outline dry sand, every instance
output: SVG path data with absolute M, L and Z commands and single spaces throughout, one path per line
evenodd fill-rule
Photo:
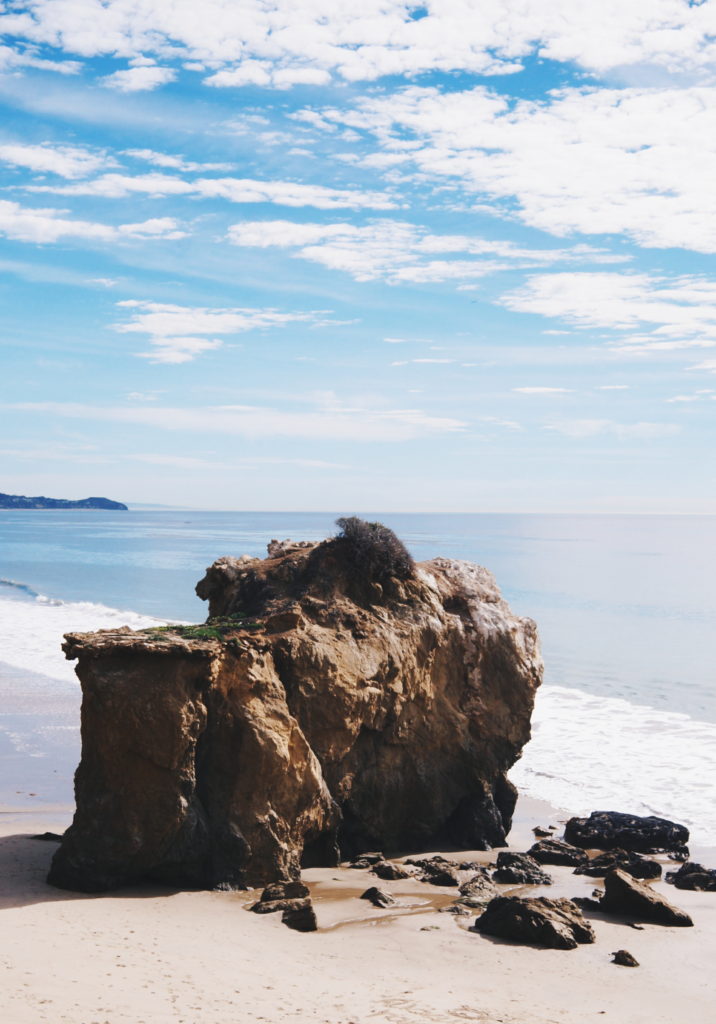
M 289 931 L 276 915 L 258 916 L 247 912 L 251 893 L 173 892 L 152 887 L 122 890 L 106 896 L 85 896 L 47 887 L 44 878 L 55 844 L 30 839 L 37 831 L 60 831 L 70 822 L 70 810 L 50 807 L 23 810 L 16 807 L 0 812 L 0 1018 L 4 1024 L 155 1024 L 236 1024 L 246 1022 L 317 1022 L 321 1024 L 450 1024 L 467 1021 L 513 1024 L 608 1021 L 630 1024 L 709 1024 L 716 1019 L 716 990 L 712 972 L 716 947 L 716 894 L 681 892 L 660 884 L 671 900 L 691 913 L 696 927 L 684 929 L 645 925 L 642 931 L 593 915 L 597 943 L 570 951 L 537 950 L 496 941 L 467 930 L 475 918 L 457 919 L 436 909 L 452 900 L 455 892 L 412 881 L 381 882 L 367 872 L 348 869 L 314 869 L 303 873 L 311 887 L 320 930 L 309 935 Z M 557 884 L 530 890 L 530 894 L 589 895 L 599 880 L 573 876 L 570 868 L 549 868 Z M 512 848 L 525 850 L 532 841 L 530 824 L 557 822 L 547 808 L 522 801 Z M 376 882 L 406 903 L 400 910 L 376 910 L 356 896 Z M 637 970 L 612 965 L 609 953 L 626 947 L 642 964 Z

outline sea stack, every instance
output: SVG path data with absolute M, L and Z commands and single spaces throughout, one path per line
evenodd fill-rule
M 82 683 L 82 757 L 75 779 L 77 811 L 53 863 L 48 881 L 63 888 L 98 892 L 148 877 L 183 887 L 248 887 L 297 878 L 302 865 L 330 865 L 369 849 L 397 852 L 422 851 L 448 844 L 485 849 L 505 844 L 516 796 L 506 774 L 530 737 L 530 717 L 543 670 L 535 623 L 512 614 L 487 569 L 442 557 L 420 564 L 372 551 L 350 532 L 318 544 L 271 542 L 267 559 L 225 557 L 212 564 L 196 590 L 209 604 L 210 617 L 203 627 L 68 634 L 64 647 Z

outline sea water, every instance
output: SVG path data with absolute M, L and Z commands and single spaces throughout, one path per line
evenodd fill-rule
M 712 650 L 716 617 L 716 516 L 402 515 L 373 515 L 397 531 L 418 561 L 440 555 L 478 562 L 492 570 L 513 611 L 537 620 L 545 662 L 545 682 L 538 695 L 533 721 L 533 738 L 510 775 L 521 791 L 575 814 L 606 808 L 664 815 L 687 823 L 700 844 L 716 845 L 716 672 Z M 318 540 L 335 532 L 335 514 L 166 511 L 82 511 L 0 511 L 0 696 L 6 713 L 0 713 L 0 754 L 9 770 L 21 772 L 28 756 L 35 757 L 37 772 L 47 771 L 63 746 L 78 752 L 78 685 L 59 648 L 63 632 L 130 625 L 134 629 L 164 621 L 203 621 L 207 610 L 193 592 L 206 567 L 219 555 L 263 555 L 271 537 Z M 56 796 L 71 799 L 71 774 L 52 768 L 59 780 Z

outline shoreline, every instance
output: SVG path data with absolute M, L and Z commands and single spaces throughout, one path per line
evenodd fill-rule
M 464 919 L 438 911 L 453 900 L 456 892 L 408 879 L 378 883 L 405 905 L 379 911 L 357 896 L 379 880 L 367 871 L 347 867 L 307 869 L 302 876 L 310 887 L 319 925 L 318 933 L 303 934 L 287 930 L 277 915 L 259 916 L 246 912 L 259 892 L 176 891 L 149 884 L 93 896 L 54 889 L 43 881 L 56 844 L 32 840 L 31 834 L 60 830 L 71 819 L 71 806 L 48 806 L 0 809 L 0 927 L 6 939 L 3 945 L 5 1019 L 11 1024 L 164 1024 L 236 1024 L 283 1021 L 328 1024 L 453 1024 L 458 1021 L 510 1024 L 576 1024 L 605 1017 L 621 1024 L 675 1024 L 689 1006 L 689 1020 L 711 1020 L 716 1002 L 709 978 L 716 946 L 716 901 L 714 894 L 680 891 L 659 881 L 655 886 L 694 917 L 693 929 L 645 925 L 641 931 L 595 912 L 589 915 L 597 935 L 596 943 L 566 952 L 493 940 L 468 930 L 479 911 Z M 560 823 L 563 816 L 544 802 L 520 797 L 509 848 L 524 851 L 533 842 L 532 827 Z M 548 866 L 554 885 L 521 887 L 521 895 L 588 896 L 600 880 L 572 874 L 572 869 Z M 611 951 L 622 948 L 631 951 L 642 965 L 633 971 L 610 964 Z M 496 851 L 463 853 L 483 863 L 494 859 Z

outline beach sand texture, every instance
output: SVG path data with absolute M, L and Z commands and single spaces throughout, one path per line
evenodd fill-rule
M 356 897 L 377 879 L 367 872 L 346 868 L 306 870 L 319 924 L 318 932 L 304 935 L 285 928 L 278 915 L 257 916 L 248 912 L 252 893 L 176 892 L 156 887 L 129 888 L 97 897 L 55 890 L 43 881 L 56 844 L 30 839 L 35 832 L 60 830 L 70 822 L 70 809 L 23 810 L 15 807 L 0 813 L 0 961 L 3 977 L 0 1002 L 4 1024 L 243 1024 L 247 1022 L 315 1022 L 319 1024 L 448 1024 L 469 1021 L 497 1024 L 551 1024 L 609 1020 L 623 1024 L 706 1024 L 716 1018 L 716 997 L 712 969 L 716 947 L 716 898 L 714 894 L 677 891 L 659 882 L 657 887 L 694 917 L 694 928 L 674 928 L 645 924 L 641 930 L 591 914 L 598 941 L 571 951 L 529 948 L 491 939 L 467 930 L 474 920 L 438 912 L 456 893 L 410 880 L 378 883 L 406 904 L 396 910 L 378 910 Z M 600 880 L 573 875 L 570 868 L 551 867 L 553 887 L 528 887 L 522 894 L 588 896 Z M 545 807 L 521 801 L 511 846 L 524 851 L 533 839 L 529 826 L 538 820 L 545 824 Z M 627 948 L 642 965 L 635 970 L 611 964 L 610 952 Z M 466 855 L 487 862 L 491 853 Z

